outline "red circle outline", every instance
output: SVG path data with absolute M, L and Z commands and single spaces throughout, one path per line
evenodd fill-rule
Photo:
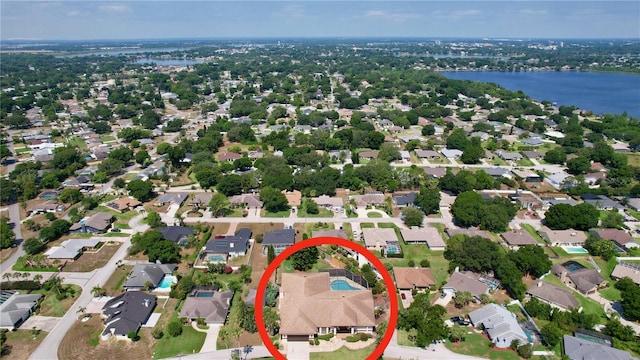
M 362 246 L 349 240 L 333 237 L 317 237 L 301 241 L 287 248 L 280 254 L 269 264 L 261 278 L 256 293 L 256 298 L 254 310 L 255 319 L 260 337 L 265 346 L 275 359 L 282 360 L 287 360 L 278 350 L 272 342 L 264 324 L 263 315 L 263 301 L 268 283 L 271 276 L 280 264 L 293 254 L 298 251 L 308 247 L 320 245 L 337 245 L 349 248 L 365 256 L 370 263 L 375 267 L 382 276 L 386 286 L 389 297 L 390 305 L 390 313 L 386 331 L 380 343 L 367 358 L 367 360 L 376 360 L 381 356 L 390 342 L 397 323 L 398 315 L 398 301 L 395 286 L 391 276 L 382 262 L 372 253 Z

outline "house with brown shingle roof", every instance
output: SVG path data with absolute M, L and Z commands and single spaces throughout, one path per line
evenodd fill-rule
M 490 287 L 485 283 L 478 280 L 476 274 L 469 272 L 464 272 L 454 271 L 448 281 L 443 287 L 443 291 L 454 294 L 459 291 L 465 291 L 470 292 L 478 301 L 481 294 L 489 292 Z
M 530 297 L 534 297 L 554 307 L 564 310 L 578 309 L 580 305 L 575 295 L 571 291 L 549 283 L 539 280 L 532 284 L 526 292 Z
M 370 249 L 379 250 L 384 249 L 386 250 L 388 242 L 398 242 L 397 236 L 394 229 L 388 228 L 363 228 L 362 233 L 366 248 L 372 250 Z
M 133 209 L 143 204 L 136 199 L 129 197 L 124 198 L 115 199 L 105 204 L 108 207 L 122 213 Z
M 423 268 L 393 267 L 393 271 L 396 287 L 400 290 L 426 289 L 434 287 L 437 284 L 430 268 Z
M 263 202 L 259 200 L 259 196 L 252 194 L 243 194 L 239 195 L 236 195 L 229 198 L 229 203 L 237 207 L 260 208 L 263 206 Z
M 423 228 L 419 228 L 401 229 L 401 233 L 402 237 L 406 243 L 411 244 L 427 244 L 431 250 L 445 250 L 446 245 L 437 229 L 433 227 L 428 226 Z
M 577 290 L 584 294 L 594 293 L 599 289 L 608 285 L 607 281 L 602 276 L 599 272 L 594 269 L 585 268 L 579 264 L 575 266 L 570 266 L 569 262 L 562 264 L 556 264 L 551 268 L 551 272 L 560 278 L 560 281 L 564 283 L 564 284 Z
M 630 234 L 623 230 L 615 229 L 590 229 L 589 233 L 598 237 L 602 239 L 609 240 L 613 241 L 615 245 L 616 245 L 622 249 L 635 248 L 640 247 L 640 245 L 634 241 Z
M 630 264 L 625 262 L 621 262 L 616 265 L 611 274 L 611 277 L 615 279 L 621 279 L 627 277 L 631 279 L 635 284 L 640 285 L 640 266 L 634 264 Z
M 358 207 L 375 206 L 380 206 L 385 204 L 385 197 L 383 193 L 368 193 L 363 195 L 353 195 L 352 197 Z
M 553 230 L 546 227 L 542 227 L 538 232 L 543 239 L 553 246 L 582 246 L 586 242 L 587 238 L 586 234 L 581 231 L 571 229 L 563 230 Z
M 288 202 L 288 205 L 292 207 L 299 207 L 301 204 L 302 197 L 302 193 L 300 191 L 296 190 L 291 191 L 283 190 L 282 191 L 282 192 L 285 196 Z
M 367 160 L 377 159 L 378 155 L 378 151 L 362 151 L 358 154 L 361 160 L 362 159 L 369 159 Z
M 242 155 L 235 153 L 227 152 L 223 152 L 218 156 L 218 160 L 222 162 L 223 161 L 232 162 L 238 159 L 242 158 Z
M 301 273 L 283 273 L 279 304 L 281 323 L 280 332 L 282 339 L 290 341 L 301 340 L 307 341 L 317 335 L 344 333 L 373 333 L 375 328 L 374 305 L 373 297 L 370 290 L 331 290 L 329 273 L 324 272 L 314 273 Z
M 511 249 L 516 250 L 521 246 L 530 245 L 537 245 L 538 243 L 536 239 L 530 234 L 525 230 L 521 229 L 517 231 L 512 231 L 506 232 L 501 234 L 501 236 L 505 241 Z

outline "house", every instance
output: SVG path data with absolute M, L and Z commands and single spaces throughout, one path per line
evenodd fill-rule
M 95 249 L 97 245 L 100 241 L 96 239 L 71 239 L 63 241 L 59 246 L 53 246 L 46 251 L 44 255 L 50 260 L 56 260 L 73 261 L 79 257 L 82 253 L 84 251 L 91 249 Z
M 393 196 L 393 200 L 397 207 L 401 208 L 404 207 L 410 206 L 414 206 L 414 202 L 417 194 L 416 192 L 410 192 L 408 193 L 395 195 Z
M 218 160 L 221 162 L 227 161 L 225 162 L 233 162 L 238 159 L 242 158 L 242 155 L 236 153 L 228 152 L 223 152 L 218 156 Z
M 328 229 L 324 230 L 315 230 L 311 233 L 313 238 L 320 237 L 333 237 L 345 239 L 348 239 L 348 236 L 345 230 L 341 229 Z
M 259 200 L 259 196 L 252 194 L 242 194 L 240 195 L 236 195 L 229 198 L 230 204 L 236 207 L 244 207 L 256 209 L 257 208 L 262 208 L 263 202 Z
M 538 232 L 543 239 L 553 246 L 582 246 L 586 242 L 587 238 L 586 234 L 581 231 L 571 229 L 563 230 L 552 230 L 545 226 L 541 228 Z
M 263 248 L 263 255 L 266 256 L 269 245 L 273 246 L 276 255 L 280 254 L 284 250 L 295 243 L 295 229 L 279 229 L 273 231 L 264 233 L 263 238 L 262 244 Z
M 573 360 L 601 360 L 605 359 L 610 360 L 638 360 L 629 353 L 601 343 L 594 342 L 565 334 L 563 337 L 563 350 L 568 359 Z
M 572 309 L 580 309 L 580 304 L 572 291 L 560 287 L 541 280 L 538 280 L 531 285 L 527 291 L 526 294 L 559 309 L 568 311 Z
M 199 193 L 194 195 L 193 199 L 190 201 L 189 205 L 190 205 L 197 209 L 205 209 L 208 207 L 211 200 L 213 196 L 213 193 Z
M 194 321 L 200 318 L 204 319 L 205 323 L 211 325 L 223 325 L 226 321 L 229 311 L 234 293 L 230 290 L 218 291 L 212 291 L 210 296 L 197 296 L 200 292 L 196 290 L 196 296 L 191 296 L 187 297 L 179 313 L 179 317 L 188 319 Z
M 450 159 L 456 159 L 460 157 L 461 157 L 463 152 L 457 149 L 449 149 L 445 148 L 440 151 L 440 152 L 445 158 Z
M 23 322 L 27 320 L 36 307 L 42 295 L 40 294 L 21 294 L 17 291 L 9 290 L 0 290 L 0 328 L 5 329 L 14 330 L 18 328 Z
M 494 179 L 507 178 L 512 178 L 512 176 L 511 172 L 508 168 L 492 167 L 491 168 L 487 168 L 477 169 L 483 171 L 494 178 Z
M 612 210 L 621 210 L 625 207 L 619 203 L 608 197 L 603 195 L 587 194 L 583 194 L 581 197 L 584 202 L 593 205 L 596 209 L 609 211 Z
M 393 273 L 397 288 L 400 290 L 411 290 L 416 289 L 421 290 L 430 289 L 436 286 L 436 282 L 430 268 L 423 268 L 393 267 Z
M 516 231 L 510 231 L 503 233 L 500 235 L 508 245 L 511 249 L 516 250 L 521 246 L 530 245 L 538 245 L 537 240 L 530 234 L 525 230 L 520 229 Z
M 183 202 L 187 199 L 189 193 L 183 192 L 178 192 L 176 193 L 167 193 L 163 194 L 158 197 L 155 202 L 156 206 L 162 206 L 171 204 L 181 206 Z
M 342 198 L 338 197 L 332 197 L 325 195 L 317 197 L 311 199 L 320 207 L 323 207 L 331 210 L 335 212 L 339 212 L 343 211 L 344 207 L 344 202 Z
M 179 226 L 165 226 L 163 227 L 159 227 L 158 230 L 162 234 L 164 239 L 173 241 L 173 242 L 182 246 L 186 245 L 188 241 L 189 236 L 193 235 L 195 231 L 193 227 Z
M 143 290 L 158 287 L 164 277 L 173 273 L 177 266 L 176 264 L 166 264 L 144 263 L 135 265 L 122 285 L 124 289 L 128 291 L 135 290 Z
M 522 178 L 524 182 L 530 183 L 534 183 L 542 182 L 543 180 L 541 176 L 537 173 L 527 169 L 523 170 L 519 170 L 515 169 L 512 171 L 517 177 Z
M 386 249 L 389 242 L 398 242 L 397 236 L 394 229 L 388 228 L 363 228 L 362 233 L 366 248 L 370 250 L 377 250 Z
M 518 340 L 521 345 L 528 344 L 530 340 L 518 323 L 515 315 L 502 306 L 495 304 L 489 304 L 481 308 L 471 312 L 468 315 L 471 322 L 475 327 L 482 327 L 496 347 L 501 348 L 508 348 L 513 340 Z
M 447 171 L 446 168 L 440 167 L 436 168 L 423 168 L 424 171 L 427 176 L 432 179 L 436 179 L 440 178 L 445 175 Z
M 607 281 L 601 276 L 599 272 L 593 269 L 589 269 L 574 261 L 568 261 L 562 264 L 556 264 L 551 268 L 551 272 L 555 275 L 559 277 L 560 281 L 568 286 L 577 290 L 584 294 L 596 293 L 598 289 L 605 287 L 608 285 Z
M 54 200 L 47 200 L 47 201 L 39 203 L 32 205 L 28 211 L 29 214 L 32 215 L 49 212 L 53 213 L 65 210 L 65 206 L 61 204 Z
M 632 237 L 627 232 L 623 230 L 613 229 L 590 229 L 589 233 L 603 239 L 609 240 L 613 241 L 616 246 L 623 250 L 625 249 L 636 248 L 640 247 L 640 245 L 634 241 Z
M 246 254 L 249 246 L 249 242 L 252 235 L 251 229 L 247 228 L 242 228 L 237 230 L 233 236 L 229 236 L 217 237 L 208 241 L 203 250 L 203 256 L 206 262 L 212 262 L 210 263 L 220 262 L 225 263 L 230 259 L 241 256 Z
M 527 146 L 535 147 L 543 145 L 545 143 L 540 139 L 526 139 L 522 140 L 522 143 Z
M 287 309 L 281 312 L 280 333 L 283 340 L 292 341 L 307 341 L 318 335 L 344 333 L 373 333 L 375 326 L 374 305 L 373 296 L 370 290 L 332 290 L 330 286 L 330 278 L 327 272 L 317 273 L 283 273 L 280 297 L 280 309 Z
M 640 210 L 640 198 L 628 198 L 628 205 L 627 206 L 632 209 L 638 211 Z
M 373 192 L 362 195 L 356 195 L 350 196 L 355 202 L 358 207 L 377 206 L 381 206 L 385 205 L 385 197 L 383 193 L 379 192 Z
M 468 137 L 471 139 L 475 137 L 477 137 L 483 142 L 487 141 L 490 137 L 491 136 L 487 133 L 482 131 L 475 131 L 471 133 L 470 133 Z
M 438 152 L 431 150 L 414 150 L 415 154 L 418 158 L 423 159 L 436 159 L 440 158 L 440 154 Z
M 134 209 L 143 204 L 135 198 L 126 197 L 128 198 L 121 198 L 113 200 L 105 204 L 108 207 L 122 213 L 129 211 Z
M 547 182 L 557 190 L 565 189 L 570 188 L 575 185 L 575 180 L 570 175 L 565 172 L 558 172 L 547 176 L 543 179 Z
M 631 279 L 635 284 L 640 285 L 640 266 L 622 261 L 616 265 L 611 274 L 611 278 L 617 279 L 621 279 L 627 277 Z
M 472 272 L 461 272 L 456 270 L 452 274 L 447 283 L 443 287 L 443 292 L 454 294 L 459 291 L 466 291 L 471 293 L 477 301 L 479 300 L 481 294 L 488 294 L 490 288 L 488 284 L 477 279 L 478 275 Z
M 408 244 L 427 244 L 431 250 L 445 250 L 446 245 L 437 229 L 433 227 L 429 226 L 422 228 L 418 228 L 414 227 L 409 229 L 401 229 L 401 235 L 404 241 Z
M 544 203 L 543 204 L 543 209 L 547 209 L 551 206 L 559 204 L 567 204 L 573 206 L 577 205 L 578 203 L 577 201 L 570 197 L 559 197 L 555 198 L 549 197 L 543 197 L 542 199 Z
M 460 234 L 463 234 L 469 236 L 469 237 L 478 236 L 489 239 L 491 239 L 491 236 L 487 231 L 481 230 L 477 228 L 447 228 L 446 232 L 449 237 Z
M 537 151 L 525 151 L 523 152 L 524 156 L 525 156 L 530 159 L 541 159 L 545 156 L 543 154 Z
M 99 212 L 87 218 L 83 219 L 79 222 L 72 225 L 69 229 L 70 232 L 75 233 L 105 233 L 110 226 L 113 221 L 114 217 L 110 214 L 106 212 Z
M 498 150 L 494 153 L 502 159 L 506 161 L 517 161 L 522 160 L 522 156 L 520 153 L 501 150 Z
M 287 200 L 290 207 L 299 207 L 301 204 L 302 198 L 302 194 L 300 191 L 296 190 L 291 191 L 283 190 L 282 191 L 282 192 L 285 196 Z
M 105 319 L 105 328 L 101 335 L 102 340 L 106 340 L 113 336 L 119 339 L 128 339 L 127 335 L 131 332 L 137 332 L 144 323 L 148 320 L 156 305 L 157 300 L 156 296 L 139 291 L 127 291 L 106 302 L 102 310 L 102 314 Z
M 604 172 L 595 172 L 591 173 L 583 174 L 584 182 L 590 185 L 595 185 L 598 181 L 602 181 L 606 180 L 607 176 L 608 175 Z
M 378 155 L 378 151 L 362 151 L 358 153 L 360 159 L 369 160 L 377 159 Z

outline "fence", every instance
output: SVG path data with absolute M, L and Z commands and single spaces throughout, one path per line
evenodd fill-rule
M 319 269 L 318 272 L 328 272 L 330 277 L 345 277 L 366 288 L 369 289 L 368 283 L 364 277 L 360 275 L 356 275 L 349 271 L 344 269 Z

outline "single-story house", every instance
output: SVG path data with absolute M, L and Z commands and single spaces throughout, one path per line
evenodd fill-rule
M 557 190 L 565 188 L 570 188 L 575 185 L 575 180 L 570 180 L 572 176 L 565 172 L 557 172 L 546 176 L 544 180 Z
M 226 290 L 222 291 L 212 291 L 212 296 L 193 296 L 187 297 L 179 313 L 179 318 L 186 318 L 193 321 L 199 318 L 203 318 L 207 324 L 212 324 L 223 325 L 226 321 L 229 311 L 234 293 L 230 290 Z
M 611 240 L 616 245 L 622 249 L 627 249 L 640 247 L 640 245 L 634 241 L 632 237 L 626 231 L 617 229 L 590 229 L 589 233 L 598 237 L 602 239 Z
M 416 192 L 408 192 L 410 193 L 398 194 L 393 196 L 393 200 L 397 207 L 401 208 L 404 207 L 410 206 L 414 206 L 414 202 L 417 194 Z
M 332 197 L 325 195 L 320 196 L 311 199 L 320 207 L 331 209 L 335 212 L 338 212 L 344 209 L 344 200 L 340 197 Z
M 482 168 L 477 170 L 482 170 L 486 173 L 491 176 L 495 179 L 504 178 L 512 178 L 512 174 L 510 170 L 507 168 L 495 167 L 492 167 L 488 168 Z
M 251 229 L 247 228 L 242 228 L 237 230 L 233 236 L 217 237 L 208 241 L 203 250 L 203 254 L 205 261 L 214 263 L 217 262 L 225 262 L 232 258 L 242 256 L 246 254 L 249 246 L 249 242 L 252 235 Z
M 351 196 L 356 203 L 357 207 L 376 206 L 381 206 L 385 204 L 385 197 L 383 193 L 379 192 L 374 192 L 361 195 L 355 195 Z
M 31 314 L 36 308 L 38 302 L 42 296 L 41 294 L 21 294 L 17 291 L 9 290 L 0 290 L 0 328 L 12 330 L 17 329 L 22 323 L 28 319 Z
M 175 243 L 183 246 L 186 245 L 189 237 L 194 234 L 195 230 L 194 228 L 185 226 L 167 226 L 163 227 L 159 227 L 158 230 L 163 235 L 164 239 L 173 241 Z
M 228 152 L 223 152 L 218 156 L 218 160 L 222 162 L 222 161 L 233 162 L 238 159 L 242 158 L 242 155 L 236 153 Z
M 494 153 L 502 159 L 506 161 L 518 161 L 522 159 L 522 155 L 520 153 L 501 150 L 498 150 Z
M 260 200 L 258 195 L 250 194 L 240 194 L 242 195 L 237 195 L 229 197 L 229 201 L 231 205 L 238 207 L 257 208 L 262 208 L 263 204 Z
M 285 196 L 287 200 L 290 207 L 298 207 L 301 205 L 302 199 L 302 194 L 300 191 L 296 190 L 291 191 L 283 190 L 282 192 Z
M 522 143 L 525 145 L 535 147 L 542 145 L 544 143 L 541 139 L 537 138 L 539 139 L 526 139 L 522 140 Z
M 135 198 L 127 197 L 125 198 L 121 198 L 113 200 L 105 204 L 106 206 L 122 213 L 134 209 L 143 204 Z
M 147 288 L 156 288 L 161 282 L 166 275 L 171 275 L 178 265 L 174 264 L 167 264 L 145 263 L 143 264 L 136 264 L 131 271 L 122 286 L 126 291 L 135 290 L 143 290 Z
M 372 249 L 377 250 L 386 249 L 389 242 L 397 242 L 398 240 L 397 236 L 394 229 L 388 228 L 363 228 L 362 233 L 366 248 L 370 250 Z
M 483 327 L 491 340 L 498 348 L 508 348 L 513 340 L 518 340 L 521 346 L 530 342 L 528 337 L 518 323 L 515 315 L 502 306 L 495 304 L 489 304 L 481 308 L 471 312 L 468 315 L 474 327 Z
M 514 169 L 512 172 L 518 177 L 523 178 L 524 182 L 531 183 L 538 182 L 542 182 L 542 177 L 537 173 L 533 171 L 527 169 L 521 170 Z
M 595 172 L 591 173 L 583 174 L 584 182 L 590 185 L 595 185 L 598 181 L 602 180 L 602 181 L 606 180 L 607 176 L 608 175 L 604 172 Z
M 408 244 L 427 244 L 431 250 L 445 250 L 446 245 L 437 229 L 430 226 L 422 228 L 401 229 L 401 234 L 404 241 Z
M 540 152 L 536 151 L 524 151 L 523 153 L 527 158 L 532 159 L 541 159 L 545 156 Z
M 144 323 L 148 320 L 156 305 L 157 301 L 156 296 L 139 291 L 127 291 L 106 302 L 102 309 L 105 320 L 105 328 L 101 335 L 101 339 L 106 340 L 113 336 L 119 339 L 128 339 L 127 335 L 131 332 L 137 332 Z
M 446 168 L 442 167 L 438 167 L 436 168 L 423 168 L 424 171 L 426 175 L 433 179 L 437 179 L 440 178 L 446 174 L 447 170 Z
M 489 285 L 477 279 L 477 274 L 466 271 L 467 272 L 454 271 L 451 275 L 447 283 L 443 287 L 442 291 L 453 294 L 459 291 L 466 291 L 471 293 L 477 301 L 479 300 L 481 294 L 488 294 L 490 289 Z
M 75 233 L 105 233 L 110 226 L 113 221 L 114 216 L 106 212 L 99 212 L 85 219 L 84 219 L 79 222 L 72 225 L 69 229 L 70 232 Z
M 608 197 L 603 195 L 584 194 L 581 196 L 584 202 L 593 205 L 596 209 L 603 210 L 619 210 L 624 209 L 624 206 L 616 201 Z
M 288 247 L 293 245 L 295 242 L 295 229 L 279 229 L 264 233 L 263 238 L 262 244 L 263 248 L 263 255 L 266 255 L 269 245 L 273 246 L 276 255 L 280 254 L 283 251 Z
M 563 337 L 563 345 L 564 354 L 571 360 L 638 360 L 629 353 L 604 344 L 594 342 L 565 334 Z
M 457 149 L 449 149 L 445 148 L 440 151 L 442 155 L 446 158 L 451 159 L 456 159 L 462 156 L 463 152 Z
M 333 237 L 345 239 L 348 239 L 348 236 L 345 230 L 341 229 L 328 229 L 324 230 L 315 230 L 311 233 L 313 238 L 320 237 Z
M 31 215 L 42 213 L 50 212 L 52 213 L 65 210 L 65 205 L 61 204 L 54 200 L 47 200 L 47 201 L 35 204 L 28 209 L 28 213 Z
M 415 154 L 418 158 L 423 159 L 436 159 L 440 158 L 440 154 L 437 152 L 433 150 L 414 150 Z
M 289 341 L 307 341 L 318 335 L 344 333 L 373 333 L 376 324 L 375 320 L 373 295 L 370 290 L 331 290 L 329 273 L 320 272 L 318 273 L 283 273 L 280 291 L 280 307 L 288 310 L 281 312 L 280 332 L 282 339 Z
M 615 279 L 621 279 L 627 277 L 631 279 L 635 284 L 640 285 L 640 266 L 634 264 L 630 264 L 625 262 L 619 262 L 615 267 L 611 273 L 611 277 Z
M 50 260 L 56 260 L 73 261 L 80 256 L 82 252 L 90 249 L 94 249 L 100 241 L 96 239 L 70 239 L 64 241 L 58 246 L 54 246 L 50 248 L 46 251 L 44 255 Z
M 189 204 L 197 209 L 205 209 L 208 207 L 211 200 L 213 196 L 213 193 L 208 192 L 210 193 L 201 193 L 195 194 L 193 198 L 190 202 Z
M 400 290 L 427 289 L 435 287 L 436 282 L 430 268 L 422 268 L 414 267 L 416 268 L 402 267 L 393 267 L 393 273 L 397 288 Z
M 538 280 L 531 285 L 527 291 L 527 295 L 534 297 L 554 307 L 564 310 L 578 309 L 581 306 L 572 291 L 560 287 L 541 280 Z
M 181 206 L 183 202 L 187 199 L 189 193 L 183 192 L 178 192 L 176 193 L 166 193 L 159 196 L 155 203 L 156 205 L 161 206 L 172 204 L 176 205 Z
M 509 231 L 501 234 L 501 236 L 505 241 L 511 249 L 516 250 L 521 246 L 528 245 L 538 245 L 537 240 L 530 234 L 525 230 L 520 229 L 516 231 Z
M 563 230 L 552 230 L 545 226 L 541 228 L 538 232 L 543 239 L 553 246 L 582 246 L 586 242 L 587 238 L 586 234 L 582 231 L 575 230 L 571 229 Z
M 555 275 L 559 277 L 561 282 L 585 294 L 595 293 L 598 289 L 608 286 L 607 282 L 598 271 L 580 266 L 572 266 L 567 263 L 562 264 L 556 264 L 551 268 L 551 272 Z
M 360 159 L 364 159 L 368 160 L 377 159 L 378 155 L 378 151 L 362 151 L 358 153 Z

